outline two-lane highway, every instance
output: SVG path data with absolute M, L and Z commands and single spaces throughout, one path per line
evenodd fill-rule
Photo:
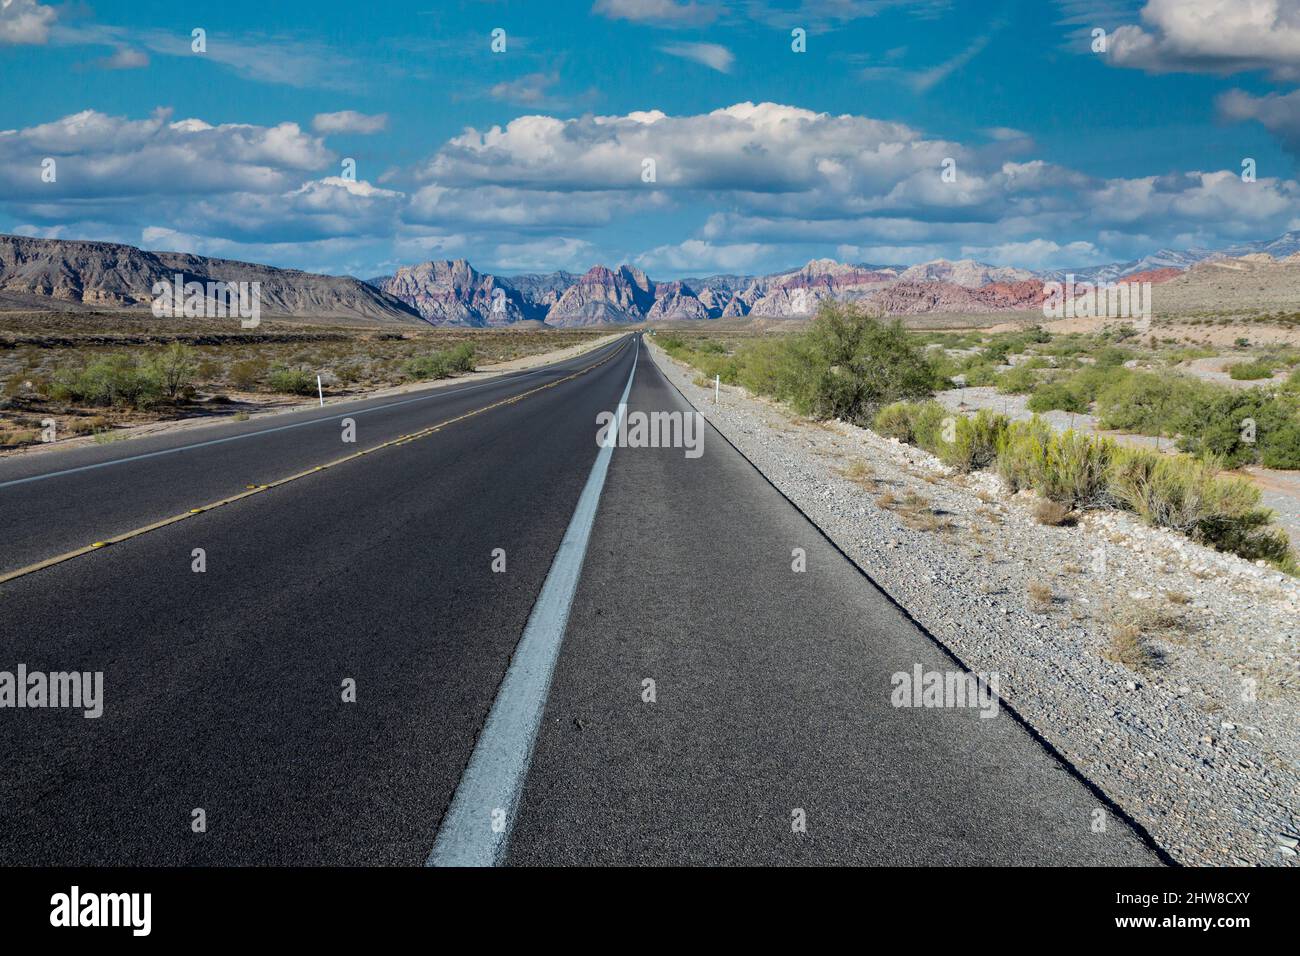
M 712 430 L 700 458 L 676 448 L 597 447 L 598 414 L 615 410 L 626 393 L 628 411 L 691 411 L 631 335 L 599 351 L 532 373 L 406 403 L 366 402 L 355 448 L 340 445 L 339 408 L 306 415 L 292 427 L 180 451 L 134 444 L 46 458 L 49 477 L 0 462 L 0 521 L 9 569 L 301 471 L 307 476 L 0 584 L 1 669 L 104 671 L 104 716 L 91 720 L 72 710 L 0 710 L 0 863 L 422 863 L 453 838 L 499 843 L 505 863 L 1157 863 L 1140 836 L 1007 714 L 891 707 L 890 674 L 956 666 Z M 553 683 L 519 640 L 559 620 Z M 518 789 L 504 802 L 477 783 L 495 774 Z M 310 469 L 356 450 L 398 442 L 319 472 Z M 534 704 L 541 731 L 511 737 Z M 805 549 L 807 572 L 792 570 L 793 548 Z M 205 549 L 206 571 L 193 571 L 192 549 Z M 568 621 L 546 609 L 558 593 Z

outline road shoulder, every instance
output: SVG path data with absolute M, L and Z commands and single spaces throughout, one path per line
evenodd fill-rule
M 972 669 L 1002 674 L 1001 693 L 1038 732 L 1154 836 L 1175 859 L 1188 864 L 1262 865 L 1294 863 L 1295 807 L 1300 788 L 1300 736 L 1294 666 L 1300 646 L 1300 588 L 1275 573 L 1139 524 L 1121 513 L 1090 516 L 1077 528 L 1048 528 L 1034 523 L 1027 500 L 1006 497 L 989 474 L 954 479 L 928 454 L 842 423 L 812 423 L 773 403 L 725 385 L 715 406 L 712 384 L 696 383 L 698 373 L 649 348 L 659 368 L 729 441 L 861 568 Z M 1117 616 L 1135 608 L 1144 613 L 1144 638 L 1159 655 L 1160 666 L 1136 670 L 1111 660 Z

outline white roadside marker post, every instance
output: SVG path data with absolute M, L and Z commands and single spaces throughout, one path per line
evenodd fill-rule
M 318 394 L 321 408 L 324 404 L 323 399 L 323 389 L 321 377 L 318 373 L 317 377 L 318 389 Z
M 720 375 L 715 373 L 715 405 L 719 403 L 720 389 Z

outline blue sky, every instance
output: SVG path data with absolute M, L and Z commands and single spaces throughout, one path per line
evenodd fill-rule
M 817 258 L 908 264 L 941 256 L 1036 268 L 1080 266 L 1140 256 L 1158 247 L 1216 246 L 1299 228 L 1300 0 L 1100 0 L 787 0 L 615 0 L 358 4 L 325 0 L 51 3 L 0 0 L 0 231 L 99 239 L 369 277 L 426 258 L 467 257 L 479 269 L 511 273 L 632 262 L 659 279 L 716 272 L 769 272 Z M 1106 52 L 1091 50 L 1093 28 L 1106 30 Z M 791 50 L 794 28 L 806 30 L 806 53 Z M 1255 160 L 1255 181 L 1242 182 L 1242 159 Z M 192 51 L 193 29 L 206 31 L 206 51 Z M 54 182 L 41 179 L 46 158 L 55 160 Z M 505 31 L 505 51 L 491 50 L 497 29 Z M 956 180 L 941 176 L 951 158 Z

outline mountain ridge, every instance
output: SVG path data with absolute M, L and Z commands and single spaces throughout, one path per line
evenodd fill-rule
M 812 314 L 823 300 L 858 302 L 886 315 L 915 315 L 935 312 L 980 313 L 1033 309 L 1042 305 L 1044 283 L 1074 276 L 1076 282 L 1141 281 L 1165 283 L 1187 274 L 1202 264 L 1254 256 L 1281 261 L 1300 253 L 1299 229 L 1268 240 L 1240 243 L 1225 249 L 1160 250 L 1136 260 L 1070 270 L 1033 271 L 963 259 L 936 259 L 907 266 L 841 262 L 827 258 L 814 259 L 800 267 L 766 275 L 724 274 L 655 281 L 634 264 L 594 265 L 581 275 L 565 271 L 500 275 L 476 270 L 466 258 L 430 260 L 363 281 L 349 276 L 330 276 L 187 253 L 151 251 L 120 243 L 0 236 L 0 299 L 28 308 L 51 300 L 65 307 L 144 308 L 150 304 L 152 283 L 180 273 L 186 281 L 260 281 L 264 314 L 362 318 L 376 321 L 474 327 L 503 327 L 526 321 L 561 327 L 653 321 L 734 318 L 796 318 Z

